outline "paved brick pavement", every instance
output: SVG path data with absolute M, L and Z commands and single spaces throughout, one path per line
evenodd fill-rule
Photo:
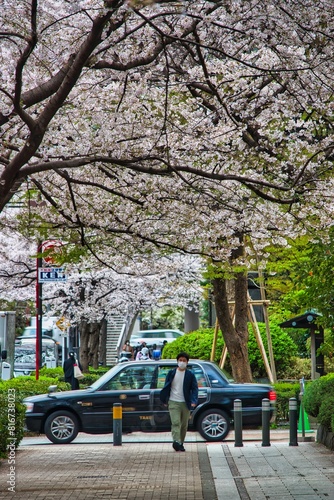
M 5 459 L 0 464 L 0 499 L 67 500 L 102 500 L 107 498 L 125 500 L 303 500 L 334 500 L 334 453 L 316 442 L 300 442 L 298 446 L 289 446 L 289 434 L 284 431 L 271 432 L 271 447 L 261 447 L 261 432 L 245 431 L 243 447 L 234 447 L 233 432 L 224 443 L 205 443 L 199 435 L 191 432 L 187 433 L 186 453 L 177 453 L 172 449 L 169 433 L 151 434 L 134 433 L 123 437 L 121 446 L 112 446 L 112 435 L 92 436 L 80 434 L 71 445 L 53 445 L 44 436 L 25 438 L 16 452 L 15 461 L 15 493 L 8 490 L 9 465 Z
M 296 446 L 289 446 L 288 442 L 276 441 L 271 443 L 271 447 L 262 447 L 261 443 L 251 442 L 245 442 L 243 447 L 235 447 L 230 443 L 208 444 L 208 451 L 217 494 L 217 500 L 321 500 L 334 500 L 334 454 L 322 445 L 314 442 L 302 442 Z
M 203 500 L 201 499 L 214 500 L 216 496 L 205 443 L 187 443 L 187 453 L 176 453 L 169 443 L 140 442 L 135 444 L 127 442 L 121 446 L 114 446 L 110 443 L 57 445 L 26 445 L 19 448 L 16 459 L 16 480 L 15 493 L 1 489 L 0 498 L 30 499 L 39 500 L 55 499 L 60 500 L 71 499 L 92 500 L 109 498 L 141 500 L 158 499 Z M 8 463 L 2 462 L 0 470 L 0 483 L 5 486 Z

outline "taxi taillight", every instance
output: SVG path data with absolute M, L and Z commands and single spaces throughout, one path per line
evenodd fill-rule
M 276 401 L 277 398 L 276 393 L 274 390 L 271 390 L 269 393 L 269 400 L 272 401 Z

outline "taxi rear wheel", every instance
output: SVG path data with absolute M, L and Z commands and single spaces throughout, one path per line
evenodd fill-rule
M 44 428 L 45 434 L 50 441 L 56 444 L 66 444 L 72 442 L 76 437 L 79 431 L 79 425 L 77 417 L 72 413 L 68 411 L 64 410 L 60 410 L 53 413 L 46 419 Z
M 205 411 L 198 417 L 197 424 L 197 429 L 201 436 L 207 441 L 213 442 L 222 441 L 226 437 L 230 430 L 230 419 L 226 413 L 219 409 L 213 408 Z

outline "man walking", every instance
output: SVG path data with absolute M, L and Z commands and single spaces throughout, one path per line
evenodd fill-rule
M 173 447 L 175 451 L 186 451 L 183 445 L 186 435 L 191 409 L 195 408 L 198 402 L 198 384 L 195 376 L 187 367 L 189 360 L 189 355 L 184 352 L 180 352 L 177 357 L 178 367 L 170 370 L 167 374 L 164 386 L 160 393 L 160 398 L 163 403 L 168 406 L 171 422 L 171 427 L 173 442 Z

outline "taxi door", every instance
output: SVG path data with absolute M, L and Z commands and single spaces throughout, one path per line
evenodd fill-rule
M 124 431 L 144 430 L 151 413 L 150 407 L 151 383 L 155 367 L 151 365 L 142 363 L 133 362 L 130 366 L 126 366 L 106 383 L 98 391 L 86 394 L 78 402 L 81 406 L 80 412 L 84 430 L 88 432 L 94 432 L 95 428 L 103 429 L 107 432 L 112 432 L 113 424 L 113 405 L 120 402 L 122 406 L 122 427 Z

